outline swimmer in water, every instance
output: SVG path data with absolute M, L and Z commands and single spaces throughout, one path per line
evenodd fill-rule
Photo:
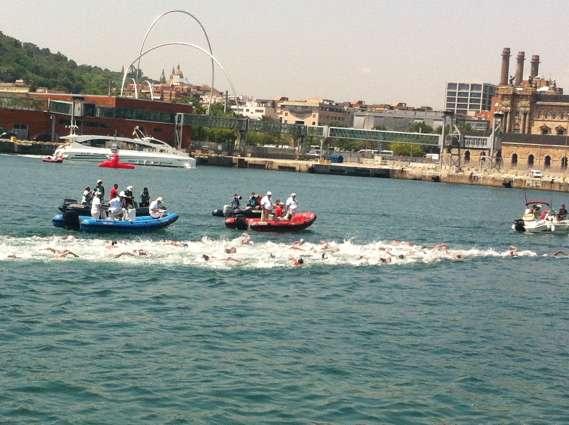
M 204 261 L 209 261 L 211 257 L 205 254 L 204 255 L 203 253 L 202 258 Z
M 563 251 L 559 250 L 549 254 L 552 256 L 556 257 L 565 256 L 569 256 L 569 254 Z
M 304 261 L 302 257 L 295 258 L 293 257 L 289 259 L 290 262 L 293 267 L 301 267 L 304 263 Z
M 302 250 L 304 249 L 301 247 L 304 243 L 304 239 L 299 239 L 301 240 L 294 241 L 291 245 L 291 249 Z
M 518 249 L 517 247 L 512 245 L 507 249 L 509 250 L 508 255 L 513 257 L 518 256 Z
M 145 257 L 150 256 L 148 252 L 142 249 L 136 249 L 131 252 L 122 252 L 114 256 L 113 258 L 119 258 L 124 256 L 135 257 Z
M 68 256 L 73 256 L 71 257 L 79 258 L 79 255 L 71 251 L 66 249 L 64 250 L 59 250 L 52 248 L 45 248 L 49 251 L 53 253 L 55 258 L 64 258 Z
M 108 249 L 113 249 L 118 247 L 118 242 L 116 240 L 112 240 L 110 244 L 105 247 Z
M 251 239 L 250 235 L 249 235 L 246 233 L 244 233 L 241 237 L 240 241 L 241 245 L 253 245 L 253 241 Z
M 229 248 L 225 248 L 225 253 L 230 254 L 235 254 L 237 250 L 237 248 L 235 247 L 227 247 Z

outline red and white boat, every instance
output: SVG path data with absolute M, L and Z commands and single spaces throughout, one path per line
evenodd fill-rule
M 244 230 L 250 230 L 270 232 L 284 232 L 304 230 L 313 224 L 317 217 L 314 212 L 300 212 L 294 214 L 291 219 L 277 218 L 265 219 L 249 217 L 229 217 L 225 219 L 225 225 L 229 228 Z

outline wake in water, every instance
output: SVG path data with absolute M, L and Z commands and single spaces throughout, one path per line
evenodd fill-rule
M 428 264 L 444 261 L 460 261 L 483 257 L 500 257 L 537 256 L 534 251 L 518 251 L 514 246 L 504 251 L 492 249 L 453 249 L 441 243 L 430 246 L 417 245 L 406 241 L 382 241 L 360 244 L 345 241 L 341 242 L 325 241 L 318 243 L 304 242 L 302 239 L 291 244 L 269 242 L 255 243 L 246 233 L 238 238 L 230 240 L 213 240 L 205 237 L 198 241 L 176 241 L 126 240 L 112 241 L 100 239 L 79 239 L 73 236 L 35 237 L 0 237 L 0 261 L 78 261 L 188 265 L 189 266 L 221 269 L 238 267 L 249 268 L 300 267 L 316 265 L 381 266 L 421 263 Z

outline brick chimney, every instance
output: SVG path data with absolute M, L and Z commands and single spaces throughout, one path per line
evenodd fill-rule
M 519 51 L 517 57 L 517 63 L 514 86 L 519 86 L 522 84 L 523 78 L 523 72 L 525 57 L 525 52 L 521 51 Z
M 539 55 L 533 55 L 531 61 L 531 71 L 530 76 L 533 78 L 537 77 L 539 72 L 539 67 L 540 59 Z
M 500 85 L 507 85 L 508 83 L 509 74 L 510 52 L 510 48 L 504 48 L 502 54 L 502 60 L 500 76 Z

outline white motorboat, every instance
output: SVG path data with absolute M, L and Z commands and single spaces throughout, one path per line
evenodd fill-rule
M 516 219 L 512 225 L 512 229 L 520 232 L 537 233 L 544 232 L 565 233 L 569 233 L 569 220 L 566 215 L 561 216 L 551 209 L 551 205 L 545 201 L 526 201 L 526 208 L 521 219 Z
M 111 136 L 70 134 L 61 138 L 66 142 L 57 148 L 53 156 L 67 160 L 99 162 L 110 158 L 113 152 L 119 151 L 122 161 L 138 165 L 145 166 L 196 168 L 196 160 L 183 151 L 175 148 L 162 141 L 152 137 L 147 137 L 140 130 L 135 129 L 136 138 L 118 137 Z

